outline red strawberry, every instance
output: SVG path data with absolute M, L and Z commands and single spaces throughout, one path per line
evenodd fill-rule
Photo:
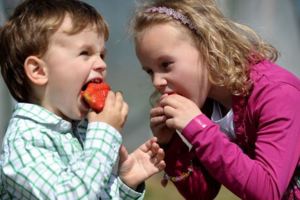
M 108 91 L 110 90 L 110 86 L 106 83 L 105 82 L 99 83 L 94 83 L 92 82 L 88 84 L 86 89 L 85 90 L 81 92 L 81 94 L 90 107 L 91 108 L 96 112 L 101 112 L 104 106 L 106 97 L 107 97 Z

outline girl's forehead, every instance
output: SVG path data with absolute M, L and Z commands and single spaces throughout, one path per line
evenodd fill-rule
M 194 45 L 196 45 L 194 43 L 191 35 L 185 27 L 181 27 L 176 24 L 170 23 L 165 23 L 161 24 L 157 24 L 147 27 L 140 32 L 136 37 L 136 42 L 138 46 L 140 42 L 145 43 L 149 45 L 154 44 L 163 46 L 164 45 L 169 44 L 173 44 L 175 45 L 179 43 L 186 42 L 190 43 Z

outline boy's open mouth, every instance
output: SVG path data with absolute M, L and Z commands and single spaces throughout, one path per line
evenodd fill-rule
M 81 91 L 87 90 L 86 89 L 89 83 L 100 83 L 104 81 L 100 78 L 96 78 L 94 79 L 93 79 L 89 81 L 82 86 Z

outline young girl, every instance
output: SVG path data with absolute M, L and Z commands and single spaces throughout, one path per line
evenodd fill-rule
M 0 31 L 0 63 L 2 75 L 11 94 L 17 101 L 4 138 L 0 156 L 0 199 L 92 199 L 143 199 L 145 192 L 144 181 L 164 168 L 164 151 L 159 147 L 155 138 L 148 140 L 138 148 L 129 154 L 122 144 L 122 137 L 121 133 L 128 114 L 128 106 L 121 93 L 109 91 L 103 110 L 99 112 L 93 112 L 82 97 L 82 91 L 90 82 L 99 83 L 106 80 L 107 66 L 105 62 L 106 42 L 109 36 L 108 26 L 103 17 L 91 6 L 83 1 L 73 0 L 25 0 L 15 10 L 13 14 Z M 114 166 L 118 167 L 117 173 L 114 172 Z
M 275 64 L 278 54 L 275 48 L 261 40 L 252 30 L 243 25 L 234 22 L 224 17 L 213 0 L 187 0 L 169 1 L 155 0 L 138 9 L 132 24 L 137 56 L 144 70 L 148 73 L 157 92 L 161 95 L 156 104 L 150 111 L 150 123 L 153 133 L 166 150 L 166 173 L 164 183 L 170 179 L 186 199 L 213 199 L 217 194 L 222 184 L 242 199 L 300 199 L 300 105 L 300 82 L 298 78 L 283 68 Z

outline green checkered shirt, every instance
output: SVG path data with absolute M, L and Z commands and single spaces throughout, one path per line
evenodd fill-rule
M 98 122 L 77 124 L 66 121 L 45 109 L 37 105 L 21 103 L 17 103 L 8 127 L 3 143 L 0 160 L 0 199 L 55 199 L 72 200 L 87 199 L 91 200 L 98 199 L 143 199 L 144 193 L 140 193 L 133 190 L 126 186 L 117 176 L 113 174 L 113 169 L 117 161 L 118 151 L 122 141 L 121 135 L 112 127 L 105 123 Z

